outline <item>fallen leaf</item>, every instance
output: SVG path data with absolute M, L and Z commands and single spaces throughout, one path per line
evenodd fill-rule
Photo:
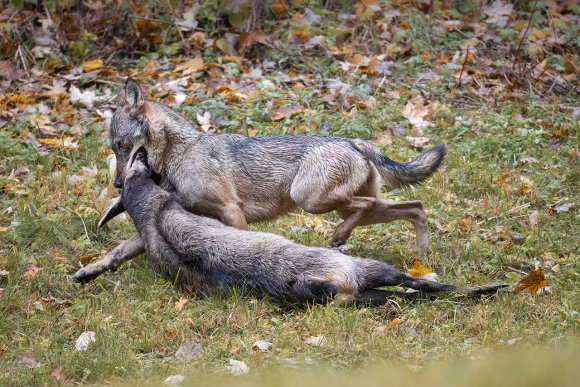
M 320 347 L 324 345 L 325 341 L 324 336 L 320 335 L 316 336 L 310 336 L 303 338 L 303 342 L 308 345 L 315 347 Z
M 31 354 L 25 353 L 23 354 L 19 354 L 15 355 L 16 359 L 17 359 L 19 364 L 27 366 L 29 368 L 38 368 L 42 367 L 42 363 L 38 362 Z
M 183 309 L 184 305 L 188 302 L 188 299 L 184 297 L 182 297 L 177 301 L 175 303 L 174 310 L 178 312 L 179 312 Z
M 391 145 L 393 141 L 392 138 L 392 133 L 390 129 L 386 129 L 383 131 L 375 131 L 373 136 L 373 140 L 370 141 L 375 145 L 384 146 Z
M 458 221 L 459 228 L 462 230 L 466 231 L 470 230 L 473 224 L 473 221 L 471 217 L 467 216 L 462 218 Z
M 325 87 L 330 90 L 332 94 L 336 95 L 340 95 L 352 93 L 353 91 L 352 87 L 349 85 L 337 79 L 329 79 L 326 84 Z
M 574 206 L 574 203 L 566 203 L 561 205 L 553 207 L 551 210 L 556 213 L 567 212 Z
M 538 225 L 538 221 L 539 215 L 538 211 L 533 211 L 528 214 L 529 221 L 532 226 L 536 226 Z
M 200 357 L 203 348 L 201 343 L 197 342 L 194 346 L 190 339 L 186 338 L 182 343 L 178 349 L 175 354 L 176 359 L 183 362 L 189 362 L 195 359 Z
M 32 264 L 31 264 L 27 266 L 27 270 L 26 271 L 23 275 L 24 279 L 28 280 L 29 279 L 35 277 L 38 273 L 38 272 L 42 270 L 42 268 L 40 268 Z
M 212 127 L 211 120 L 211 116 L 209 111 L 205 111 L 203 115 L 197 114 L 196 117 L 199 124 L 204 132 L 208 132 L 211 127 Z
M 272 344 L 270 342 L 259 340 L 254 343 L 252 347 L 258 349 L 263 352 L 264 352 L 268 351 Z
M 304 43 L 304 47 L 307 49 L 311 49 L 317 46 L 321 45 L 325 42 L 326 38 L 323 36 L 319 35 L 313 37 Z
M 170 385 L 177 385 L 179 384 L 185 380 L 185 376 L 180 374 L 175 374 L 177 375 L 172 375 L 168 377 L 164 380 L 164 383 Z
M 402 321 L 400 318 L 395 318 L 390 322 L 386 325 L 382 325 L 375 327 L 374 332 L 376 334 L 384 334 L 398 326 Z
M 83 69 L 85 72 L 89 72 L 94 71 L 103 67 L 104 64 L 102 59 L 98 58 L 96 59 L 95 59 L 83 62 L 79 67 Z
M 522 278 L 516 287 L 515 292 L 517 294 L 524 290 L 532 295 L 538 295 L 544 292 L 547 286 L 547 281 L 545 275 L 543 271 L 539 269 L 531 270 L 524 278 Z
M 437 275 L 432 269 L 425 266 L 418 260 L 414 259 L 412 262 L 412 267 L 406 272 L 410 275 L 416 278 L 421 278 L 429 280 L 436 282 L 437 280 Z
M 256 43 L 260 43 L 264 45 L 269 45 L 269 39 L 267 35 L 263 32 L 258 30 L 248 32 L 244 32 L 240 34 L 236 42 L 235 47 L 239 52 L 242 56 L 249 51 Z
M 511 189 L 509 182 L 510 176 L 509 174 L 503 174 L 498 178 L 497 183 L 504 191 L 509 192 Z
M 236 376 L 237 376 L 249 373 L 250 369 L 243 361 L 241 361 L 233 359 L 229 359 L 229 366 L 227 367 L 232 374 Z
M 75 345 L 76 350 L 79 351 L 84 351 L 88 348 L 89 344 L 95 342 L 96 340 L 95 333 L 92 331 L 84 331 L 77 339 Z
M 176 72 L 182 72 L 183 75 L 188 75 L 199 71 L 203 69 L 204 67 L 204 62 L 202 58 L 200 57 L 196 57 L 180 64 L 173 70 Z
M 423 98 L 419 94 L 408 101 L 404 108 L 401 111 L 402 115 L 409 121 L 414 128 L 423 128 L 428 127 L 434 125 L 425 118 L 430 114 L 431 110 L 431 105 L 425 102 Z
M 112 101 L 115 97 L 111 93 L 110 89 L 105 89 L 104 95 L 98 96 L 95 91 L 91 90 L 86 90 L 82 91 L 75 86 L 71 86 L 69 91 L 70 97 L 71 102 L 75 103 L 79 103 L 90 109 L 94 106 L 97 106 L 109 101 Z
M 362 108 L 371 109 L 371 110 L 375 108 L 377 104 L 377 99 L 372 96 L 356 96 L 351 99 L 351 102 L 357 105 Z
M 430 138 L 428 137 L 418 137 L 406 136 L 407 141 L 414 147 L 417 148 L 421 148 L 427 144 L 430 140 Z
M 285 106 L 280 108 L 275 111 L 272 117 L 272 121 L 277 121 L 290 118 L 294 115 L 299 113 L 303 113 L 305 110 L 304 106 L 299 105 L 297 106 Z
M 0 277 L 7 276 L 11 273 L 10 272 L 6 270 L 0 270 Z
M 62 365 L 59 365 L 58 367 L 53 370 L 50 374 L 50 375 L 56 382 L 60 382 L 63 376 L 63 369 L 64 369 Z

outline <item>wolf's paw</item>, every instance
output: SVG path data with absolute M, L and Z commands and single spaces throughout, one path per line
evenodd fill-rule
M 88 265 L 78 270 L 75 274 L 74 273 L 71 277 L 72 280 L 80 284 L 85 284 L 93 280 L 99 276 L 107 270 L 97 266 L 93 265 Z

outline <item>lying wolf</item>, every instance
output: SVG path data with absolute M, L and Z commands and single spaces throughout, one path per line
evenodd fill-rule
M 183 118 L 165 105 L 146 100 L 139 84 L 129 78 L 111 123 L 110 141 L 117 160 L 116 187 L 122 187 L 126 165 L 131 156 L 142 149 L 146 151 L 148 165 L 157 176 L 162 187 L 175 193 L 176 200 L 190 212 L 219 219 L 225 224 L 244 230 L 249 222 L 258 222 L 273 219 L 297 207 L 315 215 L 336 211 L 344 221 L 337 227 L 332 236 L 332 246 L 344 244 L 356 226 L 407 220 L 413 223 L 417 234 L 419 251 L 428 249 L 427 219 L 421 201 L 390 202 L 379 198 L 381 179 L 393 188 L 422 182 L 434 173 L 444 159 L 445 147 L 440 145 L 419 155 L 415 160 L 405 164 L 398 163 L 385 156 L 367 141 L 309 135 L 268 136 L 252 138 L 239 135 L 217 135 L 199 132 Z M 113 250 L 102 260 L 82 268 L 74 277 L 84 283 L 107 270 L 114 270 L 123 262 L 143 252 L 143 244 L 137 235 Z M 101 223 L 109 219 L 108 214 Z
M 168 192 L 155 184 L 143 162 L 138 157 L 127 171 L 122 197 L 122 204 L 132 218 L 144 244 L 150 265 L 156 273 L 189 291 L 202 295 L 215 291 L 226 292 L 234 287 L 242 287 L 284 302 L 318 302 L 333 297 L 338 301 L 374 304 L 384 304 L 393 293 L 377 287 L 399 285 L 418 290 L 422 293 L 461 292 L 471 295 L 478 295 L 495 292 L 504 285 L 498 284 L 480 287 L 460 287 L 412 277 L 383 262 L 344 255 L 336 250 L 299 245 L 285 238 L 267 233 L 242 230 L 225 225 L 217 220 L 192 214 L 179 204 L 177 194 Z M 398 292 L 411 298 L 417 295 Z

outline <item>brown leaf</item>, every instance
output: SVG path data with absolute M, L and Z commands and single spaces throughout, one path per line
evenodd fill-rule
M 34 277 L 38 274 L 38 272 L 42 270 L 42 268 L 40 268 L 34 265 L 35 264 L 30 264 L 29 266 L 28 264 L 27 271 L 23 274 L 23 278 L 27 280 Z
M 241 33 L 238 38 L 235 45 L 236 50 L 242 55 L 251 50 L 251 49 L 256 43 L 260 43 L 264 45 L 269 45 L 269 39 L 267 35 L 263 32 L 258 30 L 253 31 Z
M 76 259 L 81 262 L 81 263 L 86 264 L 92 261 L 92 260 L 100 255 L 100 253 L 92 253 L 90 254 L 85 254 L 77 256 Z
M 536 269 L 529 272 L 527 276 L 520 280 L 520 281 L 516 287 L 515 292 L 517 294 L 524 290 L 532 295 L 537 295 L 542 293 L 547 286 L 547 281 L 545 275 L 543 271 L 539 269 Z
M 418 94 L 407 102 L 406 106 L 401 110 L 402 115 L 416 128 L 422 128 L 434 125 L 425 118 L 431 113 L 431 105 L 427 102 Z
M 282 107 L 275 111 L 272 117 L 273 122 L 274 121 L 279 121 L 279 120 L 291 118 L 292 116 L 296 114 L 305 112 L 306 110 L 303 106 L 299 105 L 297 106 L 286 106 Z
M 371 110 L 375 108 L 377 104 L 377 99 L 372 96 L 356 96 L 351 99 L 352 102 L 360 107 L 368 109 L 372 109 Z
M 386 129 L 383 131 L 375 131 L 374 133 L 373 140 L 370 141 L 375 145 L 384 146 L 393 144 L 392 143 L 392 134 L 390 129 Z
M 188 75 L 199 71 L 203 69 L 204 69 L 204 62 L 202 58 L 201 57 L 198 57 L 191 59 L 180 64 L 173 70 L 176 72 L 183 72 L 183 75 Z
M 467 216 L 462 218 L 458 221 L 459 228 L 465 231 L 470 230 L 473 224 L 473 221 L 471 217 Z
M 64 366 L 60 365 L 58 367 L 53 370 L 50 374 L 50 375 L 56 382 L 60 382 L 63 376 L 63 367 Z

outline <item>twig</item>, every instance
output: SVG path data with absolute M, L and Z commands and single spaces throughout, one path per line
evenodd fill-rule
M 457 27 L 453 26 L 452 29 L 459 33 L 463 36 L 468 39 L 469 39 L 473 38 L 469 36 L 459 29 Z
M 183 34 L 179 27 L 177 25 L 175 19 L 175 15 L 174 10 L 171 4 L 170 0 L 166 0 L 167 5 L 170 11 L 173 24 L 175 27 L 183 43 L 185 52 L 188 53 L 189 49 L 189 46 L 185 39 Z
M 23 53 L 22 45 L 19 45 L 17 51 L 17 55 L 19 55 L 24 69 L 29 77 L 30 77 L 30 72 L 29 74 L 27 63 Z
M 528 32 L 531 25 L 532 19 L 536 9 L 537 1 L 538 0 L 535 0 L 533 5 L 532 8 L 532 12 L 531 12 L 529 17 L 527 26 L 523 34 L 518 43 L 518 45 L 515 52 L 513 65 L 512 66 L 512 70 L 515 70 L 515 68 L 521 47 L 524 39 L 527 35 Z
M 456 88 L 460 87 L 462 82 L 462 76 L 465 68 L 469 53 L 469 50 L 470 46 L 468 45 L 466 49 L 466 53 L 465 58 L 463 62 L 458 81 Z
M 159 19 L 147 17 L 143 17 L 136 15 L 130 14 L 129 17 L 135 19 L 142 20 L 153 21 L 166 24 L 172 24 L 176 26 L 181 26 L 196 30 L 201 30 L 201 28 L 195 27 L 191 27 L 184 24 L 183 23 L 171 22 Z
M 548 7 L 546 7 L 546 13 L 548 17 L 552 32 L 555 46 L 559 48 L 557 49 L 561 52 L 559 53 L 563 53 L 563 51 L 559 43 L 558 42 L 558 38 L 551 13 Z
M 83 225 L 85 233 L 86 236 L 88 241 L 90 241 L 90 236 L 89 238 L 88 230 L 85 223 L 84 219 L 75 211 L 67 207 L 63 207 L 67 210 L 78 217 L 81 221 Z
M 508 266 L 508 269 L 515 272 L 523 275 L 527 275 L 527 273 L 526 272 L 515 268 L 510 266 Z

